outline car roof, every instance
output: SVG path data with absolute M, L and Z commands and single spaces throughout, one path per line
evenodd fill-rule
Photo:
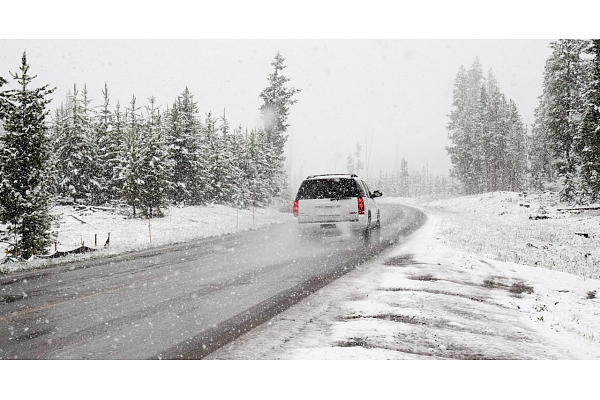
M 306 180 L 310 180 L 324 178 L 357 178 L 359 177 L 355 174 L 320 174 L 316 175 L 309 175 L 306 179 Z

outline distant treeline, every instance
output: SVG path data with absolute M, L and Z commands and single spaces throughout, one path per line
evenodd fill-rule
M 447 127 L 452 144 L 447 148 L 452 164 L 452 176 L 460 181 L 465 194 L 474 194 L 492 191 L 505 190 L 512 191 L 524 189 L 526 184 L 527 162 L 526 130 L 515 103 L 507 99 L 500 89 L 491 69 L 484 78 L 482 66 L 477 58 L 470 69 L 460 68 L 454 83 L 452 110 L 449 115 L 449 123 Z
M 409 170 L 407 161 L 402 159 L 400 165 L 400 169 L 392 172 L 387 172 L 380 171 L 378 176 L 370 184 L 372 190 L 376 189 L 380 190 L 387 196 L 401 197 L 438 196 L 457 195 L 461 189 L 457 181 L 448 175 L 430 174 L 426 166 L 419 170 Z

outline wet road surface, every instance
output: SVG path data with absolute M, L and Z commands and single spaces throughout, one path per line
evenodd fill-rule
M 200 359 L 272 317 L 411 234 L 423 224 L 426 216 L 411 207 L 381 204 L 382 226 L 379 240 L 373 237 L 370 242 L 350 236 L 329 235 L 307 238 L 298 238 L 295 222 L 243 233 L 207 239 L 119 256 L 66 264 L 47 269 L 0 276 L 0 359 Z

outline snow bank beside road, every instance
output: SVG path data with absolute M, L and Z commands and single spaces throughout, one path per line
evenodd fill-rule
M 231 207 L 220 205 L 172 207 L 167 210 L 164 218 L 142 219 L 138 218 L 134 219 L 118 214 L 101 211 L 90 211 L 75 214 L 71 207 L 56 207 L 55 212 L 61 216 L 61 223 L 58 233 L 59 250 L 71 249 L 80 245 L 80 240 L 84 241 L 86 245 L 91 246 L 94 242 L 94 235 L 98 234 L 98 245 L 102 247 L 110 232 L 110 245 L 107 250 L 110 254 L 187 241 L 194 239 L 228 234 L 292 220 L 291 214 L 286 214 L 270 209 L 239 210 Z
M 200 238 L 223 235 L 293 220 L 291 213 L 282 213 L 272 209 L 239 210 L 234 208 L 220 205 L 172 207 L 164 211 L 166 216 L 162 218 L 146 219 L 132 219 L 120 214 L 104 210 L 93 210 L 77 211 L 71 206 L 58 206 L 53 208 L 52 213 L 59 216 L 57 251 L 67 251 L 80 247 L 83 242 L 88 247 L 95 248 L 102 251 L 72 257 L 80 259 L 90 257 L 98 257 L 182 242 Z M 45 264 L 57 263 L 66 260 L 62 259 L 47 260 L 35 259 L 29 262 L 7 263 L 0 266 L 4 270 L 13 271 L 35 267 Z M 103 247 L 110 235 L 109 247 Z
M 440 232 L 444 242 L 454 247 L 502 261 L 508 261 L 566 272 L 588 278 L 600 279 L 600 211 L 562 211 L 569 205 L 559 203 L 556 194 L 533 194 L 527 195 L 511 192 L 497 192 L 422 203 L 422 207 L 431 215 L 438 215 L 442 220 Z

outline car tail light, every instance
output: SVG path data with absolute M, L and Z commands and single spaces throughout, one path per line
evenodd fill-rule
M 294 217 L 298 217 L 298 210 L 299 202 L 297 198 L 294 202 L 293 207 L 293 213 Z
M 363 198 L 359 196 L 358 199 L 358 214 L 364 214 L 365 212 L 365 206 Z

